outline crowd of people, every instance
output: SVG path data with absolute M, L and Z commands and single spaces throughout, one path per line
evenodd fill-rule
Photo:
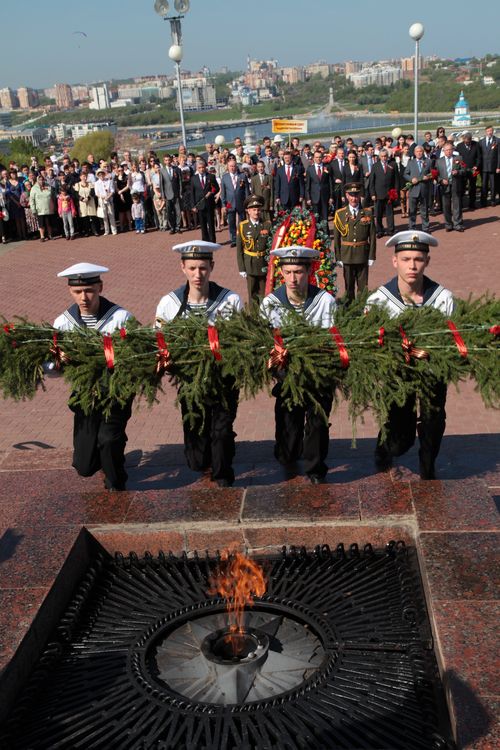
M 441 126 L 434 135 L 427 131 L 421 144 L 410 135 L 381 136 L 372 140 L 334 137 L 329 145 L 318 141 L 302 145 L 297 137 L 286 146 L 280 137 L 266 137 L 248 154 L 240 138 L 229 148 L 207 143 L 204 152 L 196 156 L 181 145 L 177 153 L 160 156 L 153 150 L 134 159 L 130 151 L 112 154 L 108 161 L 90 154 L 82 164 L 65 148 L 61 156 L 47 156 L 41 164 L 34 156 L 29 165 L 12 162 L 0 166 L 0 241 L 38 239 L 43 242 L 55 236 L 97 236 L 129 231 L 140 233 L 153 229 L 175 233 L 200 228 L 203 240 L 215 242 L 216 232 L 228 225 L 231 245 L 236 246 L 238 223 L 245 218 L 245 200 L 252 194 L 263 199 L 263 218 L 271 221 L 276 211 L 304 205 L 326 221 L 347 204 L 346 185 L 359 184 L 362 208 L 373 207 L 377 237 L 394 232 L 394 208 L 399 205 L 402 219 L 408 218 L 408 228 L 415 228 L 419 211 L 424 232 L 429 230 L 430 217 L 443 213 L 446 230 L 464 231 L 462 215 L 465 199 L 469 210 L 475 210 L 479 198 L 481 206 L 498 204 L 500 188 L 500 163 L 497 138 L 488 126 L 483 137 L 475 141 L 469 131 L 462 134 L 458 142 L 449 139 Z

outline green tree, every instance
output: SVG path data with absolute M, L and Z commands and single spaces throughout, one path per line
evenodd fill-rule
M 5 165 L 10 161 L 15 161 L 19 167 L 25 164 L 30 165 L 32 156 L 36 156 L 39 162 L 43 162 L 44 154 L 40 149 L 34 146 L 29 142 L 21 138 L 17 138 L 10 141 L 8 148 L 0 155 L 0 163 Z
M 102 130 L 87 134 L 76 140 L 71 151 L 71 157 L 77 158 L 81 161 L 85 161 L 90 152 L 95 156 L 96 160 L 101 159 L 109 159 L 112 151 L 114 150 L 114 134 L 109 130 Z

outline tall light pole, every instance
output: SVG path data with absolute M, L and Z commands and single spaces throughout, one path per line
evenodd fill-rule
M 419 42 L 424 34 L 424 26 L 418 22 L 411 25 L 409 29 L 409 34 L 411 38 L 415 40 L 415 51 L 414 74 L 414 131 L 415 143 L 418 143 L 418 96 L 419 74 Z
M 154 8 L 157 13 L 170 23 L 171 29 L 172 44 L 168 52 L 169 58 L 175 63 L 176 68 L 178 95 L 178 103 L 181 123 L 182 143 L 185 147 L 187 142 L 185 124 L 180 65 L 183 56 L 182 41 L 181 20 L 188 11 L 190 6 L 190 0 L 174 0 L 174 8 L 179 15 L 170 17 L 166 17 L 170 6 L 168 0 L 155 0 Z

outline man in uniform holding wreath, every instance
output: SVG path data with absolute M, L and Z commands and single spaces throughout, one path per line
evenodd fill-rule
M 194 240 L 176 245 L 171 249 L 181 254 L 181 269 L 187 283 L 161 298 L 156 311 L 156 328 L 175 318 L 196 315 L 206 319 L 207 325 L 215 325 L 218 317 L 227 317 L 243 308 L 240 297 L 230 290 L 209 280 L 214 266 L 213 254 L 222 245 L 202 240 Z M 205 415 L 196 414 L 193 428 L 185 418 L 187 414 L 186 404 L 181 395 L 180 402 L 183 422 L 185 454 L 188 465 L 193 471 L 205 472 L 211 468 L 212 480 L 220 487 L 231 486 L 234 482 L 234 471 L 232 466 L 235 450 L 233 423 L 236 417 L 239 394 L 233 383 L 226 380 L 224 396 L 206 404 Z
M 303 459 L 304 469 L 312 484 L 324 483 L 328 468 L 325 462 L 329 446 L 329 427 L 328 420 L 333 400 L 333 391 L 326 386 L 314 394 L 324 413 L 319 414 L 312 399 L 289 409 L 281 395 L 282 386 L 278 369 L 277 375 L 278 381 L 272 392 L 275 397 L 275 457 L 286 469 L 289 475 L 296 473 L 295 465 L 299 458 Z M 319 250 L 295 245 L 272 250 L 271 255 L 279 258 L 280 269 L 284 283 L 264 298 L 261 304 L 261 312 L 273 329 L 280 328 L 288 315 L 296 311 L 310 324 L 328 329 L 333 325 L 336 307 L 335 298 L 327 292 L 309 283 L 311 263 L 319 258 Z
M 375 263 L 376 253 L 376 239 L 372 208 L 361 208 L 360 204 L 361 194 L 361 186 L 357 183 L 346 183 L 345 190 L 348 204 L 344 207 L 337 210 L 334 219 L 334 247 L 337 264 L 343 268 L 346 296 L 348 302 L 354 300 L 356 284 L 359 293 L 365 289 L 368 283 L 368 267 Z
M 261 214 L 264 204 L 263 198 L 256 196 L 249 196 L 244 203 L 248 218 L 239 224 L 237 236 L 237 261 L 240 275 L 247 280 L 248 300 L 250 305 L 253 300 L 260 302 L 265 294 L 267 267 L 265 259 L 266 247 L 272 226 L 271 221 L 261 221 Z
M 109 415 L 105 417 L 99 409 L 93 409 L 88 415 L 78 406 L 69 406 L 74 414 L 73 444 L 74 448 L 72 465 L 81 476 L 90 477 L 102 468 L 105 476 L 105 487 L 110 490 L 120 491 L 125 489 L 127 477 L 124 453 L 127 440 L 125 429 L 131 414 L 132 399 L 123 406 L 114 403 Z M 79 328 L 91 328 L 104 334 L 110 334 L 125 326 L 127 320 L 132 317 L 130 312 L 101 296 L 103 285 L 100 275 L 108 272 L 108 268 L 88 263 L 78 263 L 57 274 L 61 278 L 67 278 L 73 304 L 54 321 L 54 328 L 63 331 L 69 331 Z
M 368 297 L 366 311 L 373 305 L 383 306 L 391 318 L 398 316 L 407 310 L 428 306 L 439 310 L 448 317 L 453 313 L 454 303 L 452 292 L 423 274 L 430 262 L 429 246 L 437 246 L 438 242 L 433 236 L 421 231 L 410 230 L 397 233 L 387 241 L 386 246 L 395 248 L 392 262 L 397 274 L 391 281 L 380 287 Z M 420 404 L 418 420 L 415 395 L 411 394 L 402 407 L 394 403 L 390 408 L 385 438 L 379 433 L 375 455 L 375 462 L 379 471 L 388 470 L 392 465 L 393 457 L 402 455 L 408 451 L 414 443 L 416 430 L 420 443 L 419 457 L 420 477 L 426 480 L 435 479 L 435 463 L 445 429 L 445 407 L 447 388 L 445 381 L 436 378 L 430 403 Z

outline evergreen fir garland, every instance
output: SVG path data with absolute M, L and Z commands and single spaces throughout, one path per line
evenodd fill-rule
M 58 366 L 72 390 L 70 401 L 88 413 L 95 408 L 108 413 L 113 403 L 125 404 L 133 395 L 145 399 L 149 405 L 155 402 L 163 377 L 173 379 L 186 405 L 187 417 L 191 424 L 203 414 L 207 404 L 223 400 L 227 386 L 237 387 L 247 399 L 270 387 L 276 376 L 282 381 L 282 396 L 290 407 L 312 400 L 320 408 L 315 395 L 325 386 L 348 400 L 350 415 L 355 422 L 369 407 L 383 426 L 392 403 L 402 404 L 414 392 L 422 402 L 428 399 L 436 380 L 454 384 L 471 377 L 486 406 L 500 406 L 500 378 L 498 365 L 500 302 L 493 298 L 483 298 L 473 301 L 457 300 L 452 320 L 458 340 L 442 313 L 430 307 L 412 309 L 391 320 L 383 307 L 375 306 L 364 316 L 362 298 L 348 307 L 338 306 L 334 332 L 310 325 L 293 310 L 286 316 L 280 332 L 287 355 L 287 365 L 278 373 L 267 367 L 274 344 L 273 332 L 255 307 L 221 320 L 216 325 L 220 346 L 220 359 L 215 358 L 208 338 L 206 320 L 197 316 L 176 319 L 166 324 L 161 332 L 169 355 L 162 354 L 156 329 L 142 327 L 134 320 L 127 321 L 127 327 L 110 336 L 113 352 L 112 368 L 105 358 L 103 335 L 91 329 L 77 328 L 68 332 L 57 331 L 47 324 L 37 325 L 21 318 L 3 324 L 0 330 L 0 388 L 4 397 L 22 400 L 33 397 L 38 387 L 44 388 L 44 371 L 48 362 Z M 418 349 L 424 350 L 428 358 L 417 359 Z M 410 353 L 404 350 L 403 333 Z

